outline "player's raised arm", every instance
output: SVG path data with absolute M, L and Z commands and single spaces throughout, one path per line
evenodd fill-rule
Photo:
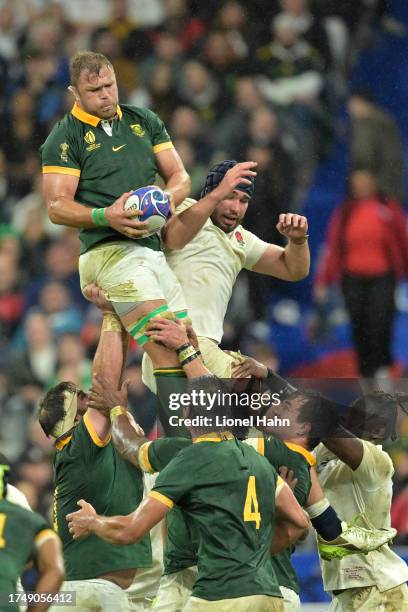
M 309 274 L 310 264 L 310 253 L 307 239 L 308 225 L 307 220 L 304 216 L 288 213 L 280 215 L 277 228 L 280 233 L 288 238 L 288 245 L 284 248 L 271 244 L 252 268 L 252 271 L 273 276 L 282 280 L 289 281 L 298 281 L 304 279 Z
M 254 169 L 258 163 L 249 161 L 237 164 L 229 169 L 217 187 L 211 191 L 207 191 L 205 186 L 202 191 L 200 200 L 191 206 L 170 218 L 163 231 L 163 241 L 167 248 L 171 250 L 180 249 L 190 242 L 197 234 L 214 211 L 217 204 L 230 195 L 240 185 L 252 185 L 250 178 L 256 176 Z M 213 174 L 210 172 L 209 177 Z
M 175 148 L 168 148 L 158 152 L 155 155 L 159 173 L 166 182 L 165 189 L 170 198 L 171 204 L 176 207 L 189 195 L 191 186 L 191 181 L 180 157 Z

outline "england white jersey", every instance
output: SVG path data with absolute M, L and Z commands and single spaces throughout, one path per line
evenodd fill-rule
M 238 274 L 242 268 L 251 270 L 263 254 L 269 245 L 241 226 L 227 234 L 215 225 L 209 218 L 198 234 L 181 250 L 165 250 L 167 262 L 176 275 L 182 287 L 190 316 L 197 335 L 206 337 L 220 343 L 223 333 L 223 323 L 231 293 Z M 176 210 L 177 214 L 193 206 L 197 201 L 187 198 Z
M 353 470 L 320 444 L 315 450 L 319 481 L 328 499 L 341 519 L 350 522 L 361 513 L 361 519 L 355 524 L 368 528 L 390 528 L 390 511 L 392 496 L 392 476 L 394 472 L 392 461 L 382 447 L 363 440 L 364 452 L 362 461 L 357 469 Z M 340 560 L 321 561 L 324 589 L 328 591 L 355 588 L 375 585 L 382 592 L 404 583 L 408 578 L 407 564 L 386 545 L 366 555 L 356 554 L 347 556 Z

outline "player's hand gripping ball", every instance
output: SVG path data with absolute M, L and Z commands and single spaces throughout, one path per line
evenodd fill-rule
M 167 194 L 158 187 L 154 185 L 148 185 L 148 186 L 137 189 L 129 196 L 124 205 L 124 210 L 138 210 L 142 213 L 138 218 L 139 221 L 148 221 L 148 236 L 160 232 L 171 212 L 171 205 Z

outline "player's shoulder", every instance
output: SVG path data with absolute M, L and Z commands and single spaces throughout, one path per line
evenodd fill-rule
M 73 113 L 68 113 L 54 124 L 49 134 L 41 148 L 45 147 L 49 144 L 53 145 L 56 141 L 60 142 L 62 138 L 65 140 L 72 141 L 82 128 L 82 123 L 71 114 Z
M 123 115 L 126 120 L 137 120 L 145 122 L 152 123 L 156 122 L 161 119 L 155 112 L 150 109 L 146 107 L 138 107 L 133 105 L 125 104 L 120 104 L 120 108 L 122 111 Z
M 13 517 L 18 520 L 23 521 L 27 524 L 38 522 L 38 517 L 43 518 L 36 513 L 30 510 L 7 499 L 2 499 L 0 502 L 0 513 L 5 514 L 9 519 Z
M 393 464 L 391 458 L 387 452 L 383 450 L 382 445 L 377 445 L 371 442 L 362 439 L 363 449 L 363 462 L 367 462 L 370 461 L 376 465 L 377 469 L 381 469 L 381 468 L 385 471 L 393 470 Z

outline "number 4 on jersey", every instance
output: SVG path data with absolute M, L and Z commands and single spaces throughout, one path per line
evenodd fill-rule
M 261 517 L 259 512 L 257 496 L 256 491 L 256 481 L 255 476 L 250 476 L 248 481 L 247 492 L 244 509 L 244 522 L 256 522 L 256 529 L 260 529 Z

